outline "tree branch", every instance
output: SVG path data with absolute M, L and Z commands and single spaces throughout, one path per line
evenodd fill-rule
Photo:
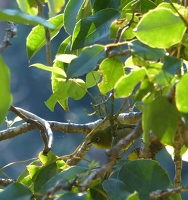
M 112 148 L 108 151 L 107 150 L 108 161 L 107 163 L 103 165 L 100 169 L 93 172 L 82 184 L 79 188 L 79 191 L 82 192 L 86 191 L 90 184 L 92 183 L 99 178 L 100 178 L 103 176 L 112 169 L 113 166 L 116 162 L 118 156 L 118 152 L 122 149 L 123 149 L 129 146 L 133 140 L 134 140 L 139 137 L 142 133 L 142 128 L 141 121 L 139 121 L 135 129 L 127 136 L 121 140 Z
M 17 28 L 16 24 L 15 24 L 12 22 L 7 22 L 8 26 L 8 27 L 5 31 L 5 35 L 3 40 L 0 44 L 0 53 L 2 53 L 6 47 L 7 47 L 12 44 L 10 44 L 10 39 L 14 37 L 16 37 L 17 33 Z

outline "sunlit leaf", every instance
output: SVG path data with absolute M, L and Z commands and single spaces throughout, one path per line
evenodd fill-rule
M 104 60 L 103 61 L 100 65 L 99 72 L 100 73 L 101 73 L 103 78 L 101 83 L 99 83 L 99 88 L 102 94 L 104 95 L 113 88 L 117 81 L 124 75 L 124 71 L 122 62 L 119 59 L 115 58 L 108 58 Z
M 59 54 L 55 59 L 54 61 L 57 61 L 58 60 L 65 63 L 69 63 L 78 56 L 71 54 Z
M 30 60 L 45 44 L 46 40 L 45 35 L 45 31 L 43 26 L 39 25 L 35 27 L 34 27 L 30 33 L 27 38 L 26 44 L 28 57 Z M 55 28 L 56 29 L 50 29 L 50 36 L 52 40 L 57 34 L 58 34 L 60 30 L 63 25 L 63 14 L 60 14 L 55 17 L 48 20 Z
M 19 7 L 22 11 L 22 12 L 32 15 L 36 15 L 38 14 L 38 10 L 36 1 L 34 0 L 16 0 Z
M 177 84 L 176 89 L 176 105 L 179 111 L 184 113 L 188 113 L 188 97 L 187 93 L 188 83 L 188 73 L 186 73 L 180 80 Z
M 72 99 L 78 100 L 82 98 L 86 93 L 87 86 L 86 85 L 84 81 L 80 79 L 69 79 L 67 83 L 68 91 L 68 93 L 69 97 L 74 98 Z
M 150 129 L 158 138 L 163 144 L 173 145 L 174 141 L 174 137 L 175 135 L 178 122 L 178 113 L 174 105 L 168 102 L 167 98 L 162 96 L 159 96 L 150 103 L 145 103 L 142 121 L 143 128 L 144 134 L 144 138 L 145 142 L 148 142 L 149 133 Z
M 65 3 L 65 0 L 54 0 L 56 1 L 52 0 L 48 0 L 49 11 L 51 11 L 49 13 L 50 17 L 54 17 L 58 12 L 60 12 Z
M 143 79 L 146 74 L 146 72 L 145 70 L 141 68 L 142 69 L 135 70 L 130 73 L 131 74 L 125 75 L 119 79 L 120 80 L 116 83 L 115 88 L 115 97 L 118 98 L 127 97 L 132 94 L 133 91 L 136 85 Z
M 5 116 L 6 116 L 9 109 L 11 105 L 12 101 L 12 97 L 10 89 L 10 73 L 8 68 L 4 62 L 2 57 L 0 55 L 0 79 L 1 83 L 0 90 L 0 124 L 5 120 Z
M 152 47 L 157 48 L 168 48 L 173 45 L 178 43 L 181 41 L 186 29 L 186 25 L 185 24 L 178 14 L 174 14 L 171 10 L 163 8 L 157 8 L 153 10 L 144 15 L 140 21 L 135 29 L 135 34 L 138 39 L 142 42 Z
M 86 76 L 86 84 L 87 88 L 89 88 L 95 86 L 99 81 L 101 77 L 99 73 L 100 72 L 94 71 L 89 72 Z
M 46 66 L 42 64 L 38 63 L 36 63 L 31 65 L 30 64 L 30 68 L 32 66 L 37 68 L 42 69 L 46 71 L 48 71 L 62 75 L 64 77 L 66 77 L 66 73 L 64 72 L 65 71 L 60 68 L 56 67 L 52 67 Z

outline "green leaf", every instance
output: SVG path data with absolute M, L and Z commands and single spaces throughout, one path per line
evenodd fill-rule
M 64 26 L 66 31 L 71 35 L 72 35 L 75 25 L 77 21 L 77 15 L 81 7 L 81 5 L 86 1 L 84 0 L 69 0 L 65 8 L 64 13 Z
M 43 26 L 39 25 L 35 27 L 34 27 L 30 33 L 27 38 L 26 44 L 28 57 L 30 59 L 44 46 L 46 42 L 45 35 L 45 31 Z M 51 40 L 58 34 L 60 30 L 63 25 L 63 14 L 60 14 L 55 17 L 48 20 L 55 28 L 56 29 L 50 29 L 50 36 Z
M 54 0 L 56 1 L 52 0 L 48 0 L 48 4 L 49 10 L 50 11 L 49 14 L 50 17 L 54 17 L 56 14 L 60 12 L 65 3 L 65 0 Z
M 22 12 L 32 15 L 36 15 L 38 14 L 38 10 L 36 1 L 34 0 L 16 0 L 17 3 L 19 7 L 22 11 Z
M 145 60 L 156 61 L 161 58 L 163 58 L 166 54 L 166 53 L 164 49 L 152 48 L 142 43 L 138 40 L 134 40 L 134 41 L 129 43 L 129 47 L 132 52 L 138 56 L 144 59 Z
M 89 72 L 86 76 L 86 84 L 87 88 L 90 88 L 96 85 L 99 81 L 101 77 L 99 73 L 100 72 L 94 71 Z
M 93 45 L 95 46 L 88 47 L 84 49 L 78 57 L 72 60 L 68 68 L 67 73 L 67 78 L 73 78 L 71 77 L 81 76 L 95 69 L 100 59 L 104 58 L 105 54 L 104 49 L 104 47 L 100 45 Z
M 81 48 L 86 46 L 91 45 L 95 43 L 109 35 L 110 31 L 109 27 L 114 20 L 118 18 L 120 14 L 117 10 L 113 9 L 105 9 L 98 12 L 91 16 L 84 18 L 79 21 L 78 22 L 75 27 L 72 38 L 72 48 L 73 50 Z
M 135 193 L 130 194 L 126 200 L 140 200 L 139 196 L 137 192 L 133 192 Z
M 53 162 L 56 162 L 57 158 L 57 157 L 51 150 L 50 153 L 49 151 L 47 155 L 42 154 L 44 153 L 42 152 L 40 152 L 38 157 L 39 157 L 40 162 L 44 165 L 46 165 Z
M 27 200 L 31 198 L 32 194 L 32 192 L 26 187 L 22 184 L 18 183 L 13 183 L 11 184 L 7 187 L 6 187 L 4 191 L 0 192 L 0 199 L 3 200 L 12 199 Z
M 78 56 L 75 55 L 73 54 L 60 54 L 57 56 L 56 57 L 54 61 L 58 61 L 57 60 L 65 63 L 69 63 Z
M 11 105 L 12 101 L 12 97 L 10 89 L 10 73 L 8 68 L 4 62 L 2 56 L 0 56 L 0 78 L 1 82 L 0 91 L 0 125 L 5 120 L 5 116 L 6 116 L 9 109 Z
M 115 39 L 117 35 L 117 33 L 119 30 L 119 29 L 123 28 L 127 25 L 128 25 L 128 24 L 132 18 L 132 13 L 127 13 L 124 15 L 120 17 L 122 18 L 114 21 L 113 21 L 110 27 L 110 34 L 109 38 L 111 39 Z M 137 23 L 139 20 L 140 19 L 136 16 L 134 16 L 134 22 L 131 23 L 130 26 L 127 26 L 128 27 L 123 33 L 121 37 L 125 40 L 129 40 L 135 37 L 134 32 L 133 34 L 133 29 L 136 27 Z
M 59 184 L 60 182 L 66 184 L 67 182 L 67 184 L 71 182 L 71 181 L 75 179 L 75 177 L 87 170 L 87 168 L 78 166 L 74 166 L 70 168 L 63 171 L 48 179 L 48 181 L 46 181 L 44 185 L 43 184 L 39 192 L 41 194 L 45 194 L 52 188 L 53 188 Z
M 110 178 L 110 179 L 105 180 L 102 184 L 103 188 L 107 194 L 110 198 L 111 199 L 121 200 L 125 200 L 129 195 L 130 194 L 126 189 L 125 184 L 121 181 L 117 179 Z
M 25 24 L 30 25 L 34 25 L 34 26 L 39 24 L 49 28 L 54 29 L 54 26 L 49 22 L 42 18 L 38 16 L 34 16 L 23 13 L 16 10 L 12 10 L 4 9 L 2 10 L 0 10 L 0 20 L 3 21 L 9 21 L 17 23 Z
M 60 69 L 62 68 L 54 67 L 46 66 L 42 64 L 38 63 L 37 63 L 30 65 L 30 67 L 33 66 L 40 69 L 44 69 L 43 70 L 55 73 L 62 75 L 64 77 L 66 77 L 66 72 L 65 74 L 64 70 Z
M 177 83 L 176 88 L 176 104 L 177 108 L 180 112 L 187 113 L 188 113 L 188 97 L 187 93 L 188 83 L 188 73 L 186 73 L 186 74 L 182 76 L 179 82 Z
M 163 144 L 173 145 L 174 141 L 174 135 L 175 135 L 178 122 L 178 113 L 174 105 L 168 102 L 167 98 L 162 96 L 159 96 L 150 103 L 145 103 L 145 104 L 142 121 L 143 128 L 144 134 L 144 138 L 145 142 L 148 142 L 148 135 L 150 130 L 154 131 L 153 132 L 159 139 Z
M 138 39 L 142 42 L 152 47 L 157 48 L 168 48 L 173 45 L 179 43 L 182 39 L 186 29 L 186 26 L 182 20 L 179 15 L 173 13 L 171 10 L 163 8 L 157 8 L 153 10 L 144 15 L 140 21 L 135 29 L 135 34 Z
M 52 163 L 51 163 L 47 165 L 42 167 L 36 174 L 34 178 L 35 179 L 34 184 L 34 191 L 37 197 L 37 200 L 42 199 L 42 196 L 40 192 L 41 189 L 49 180 L 50 179 L 55 176 L 58 172 L 57 166 L 55 162 L 54 162 Z
M 118 10 L 119 10 L 120 4 L 120 0 L 110 0 L 112 1 L 106 0 L 102 0 L 104 1 L 99 0 L 95 0 L 94 2 L 93 9 L 95 13 L 103 9 L 112 8 Z
M 142 99 L 146 97 L 150 94 L 153 93 L 155 88 L 154 87 L 153 83 L 148 80 L 149 79 L 144 79 L 141 83 L 139 90 L 135 93 L 134 98 L 134 99 L 137 103 L 137 101 L 142 101 Z
M 57 198 L 57 200 L 66 200 L 64 199 L 69 200 L 91 200 L 91 197 L 86 193 L 73 193 L 70 192 L 65 194 L 61 197 Z
M 52 95 L 51 95 L 47 101 L 45 101 L 46 106 L 53 112 L 54 110 L 55 105 L 58 101 L 61 104 L 63 104 L 62 107 L 67 111 L 68 111 L 68 107 L 66 106 L 69 106 L 62 103 L 65 103 L 63 102 L 67 100 L 69 96 L 68 93 L 68 89 L 67 85 L 65 81 L 65 79 L 60 81 L 57 83 L 56 81 L 56 86 L 54 86 L 54 90 Z
M 154 191 L 157 190 L 164 190 L 170 186 L 170 181 L 166 171 L 159 165 L 159 163 L 153 160 L 133 160 L 135 161 L 130 161 L 121 168 L 118 175 L 118 179 L 122 181 L 125 185 L 126 190 L 127 190 L 131 193 L 135 192 L 136 190 L 139 194 L 140 199 L 149 200 L 149 193 Z
M 139 68 L 138 69 L 131 72 L 131 73 L 120 78 L 118 82 L 116 83 L 115 88 L 115 97 L 118 98 L 127 97 L 131 95 L 136 85 L 143 79 L 146 74 L 146 73 L 145 69 Z
M 152 9 L 153 9 L 157 6 L 156 5 L 152 0 L 142 0 L 139 2 L 140 6 L 139 4 L 140 11 L 141 13 L 145 13 Z
M 106 58 L 100 65 L 99 69 L 99 73 L 101 73 L 103 78 L 101 83 L 99 83 L 99 88 L 101 92 L 101 94 L 105 95 L 108 92 L 112 89 L 114 88 L 114 86 L 119 79 L 124 75 L 124 70 L 122 62 L 117 58 Z
M 162 70 L 159 70 L 159 73 L 155 76 L 153 78 L 153 82 L 158 83 L 156 84 L 166 86 L 171 85 L 171 81 L 174 79 L 174 75 L 178 73 L 182 65 L 182 64 L 181 60 L 174 57 L 169 56 L 165 56 L 164 59 L 164 63 L 162 67 Z
M 51 111 L 54 111 L 55 104 L 58 102 L 63 108 L 64 110 L 68 112 L 69 111 L 68 102 L 68 94 L 65 79 L 64 81 L 64 77 L 56 73 L 52 73 L 52 78 L 51 76 L 52 84 L 52 89 L 53 93 L 51 96 L 45 103 Z M 69 53 L 70 55 L 70 41 L 71 37 L 70 36 L 64 40 L 61 44 L 57 52 L 56 57 L 56 58 L 60 55 Z M 62 69 L 65 71 L 67 71 L 68 64 L 57 60 L 55 60 L 53 67 L 57 67 Z
M 78 100 L 82 98 L 86 93 L 87 88 L 86 85 L 84 81 L 80 79 L 69 79 L 67 83 L 68 91 L 69 98 L 70 97 L 74 99 L 74 100 Z

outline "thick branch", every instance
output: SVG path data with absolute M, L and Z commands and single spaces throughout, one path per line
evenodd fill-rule
M 102 124 L 102 123 L 104 121 L 100 119 L 93 122 L 88 123 L 84 124 L 68 123 L 59 122 L 53 121 L 47 121 L 53 131 L 60 131 L 68 133 L 82 133 L 86 134 L 89 133 L 89 132 L 100 124 L 101 124 L 100 129 L 104 129 L 110 125 L 108 121 L 107 122 Z M 24 123 L 16 127 L 12 127 L 2 131 L 0 131 L 0 141 L 7 139 L 13 138 L 19 135 L 27 132 L 32 130 L 36 130 L 39 128 L 35 125 L 37 124 Z M 134 112 L 132 113 L 128 113 L 120 114 L 118 118 L 121 124 L 134 124 L 138 122 L 141 117 L 141 113 Z

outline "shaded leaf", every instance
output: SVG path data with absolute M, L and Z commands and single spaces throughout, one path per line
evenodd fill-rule
M 120 0 L 110 0 L 112 1 L 106 0 L 102 0 L 104 1 L 99 0 L 95 0 L 94 2 L 93 9 L 95 13 L 103 9 L 112 8 L 118 10 L 120 6 Z
M 22 184 L 18 183 L 13 183 L 11 184 L 7 187 L 6 187 L 4 191 L 0 192 L 0 199 L 3 200 L 12 199 L 27 200 L 31 198 L 32 194 L 32 192 L 26 187 Z
M 86 193 L 75 193 L 71 192 L 73 193 L 67 193 L 61 197 L 57 198 L 57 200 L 66 200 L 64 199 L 69 200 L 91 200 L 91 197 Z
M 100 45 L 93 45 L 95 46 L 88 47 L 84 49 L 78 57 L 71 61 L 71 62 L 68 68 L 67 73 L 67 78 L 73 78 L 71 77 L 81 76 L 95 69 L 100 59 L 104 58 L 105 53 L 104 51 L 104 47 Z
M 42 18 L 38 16 L 34 16 L 23 13 L 16 10 L 14 10 L 2 9 L 4 10 L 0 10 L 0 20 L 3 21 L 9 21 L 17 23 L 25 24 L 30 25 L 37 25 L 39 24 L 49 28 L 53 29 L 54 27 L 51 23 Z
M 166 54 L 165 50 L 163 49 L 156 48 L 152 48 L 142 43 L 138 40 L 134 40 L 134 41 L 129 43 L 130 50 L 136 54 L 138 56 L 144 59 L 145 60 L 156 61 L 161 58 L 165 56 Z
M 49 181 L 49 179 L 50 179 L 58 173 L 58 171 L 57 166 L 55 162 L 49 164 L 45 166 L 44 166 L 35 174 L 34 179 L 35 179 L 34 184 L 34 191 L 36 195 L 38 200 L 43 198 L 41 194 L 43 193 L 40 193 L 41 187 L 42 189 L 45 184 L 45 183 Z
M 135 161 L 130 161 L 121 168 L 118 175 L 118 179 L 122 181 L 125 185 L 126 190 L 127 190 L 131 193 L 135 192 L 136 190 L 139 194 L 140 199 L 149 200 L 149 193 L 153 191 L 163 189 L 163 190 L 169 187 L 170 185 L 170 181 L 166 171 L 159 165 L 159 163 L 153 160 L 133 160 Z
M 120 14 L 117 10 L 113 9 L 105 9 L 98 12 L 91 16 L 84 18 L 79 21 L 78 22 L 75 27 L 74 30 L 72 38 L 72 48 L 73 50 L 81 48 L 86 46 L 91 45 L 102 39 L 108 35 L 109 35 L 110 31 L 109 27 L 114 20 L 118 18 Z
M 87 170 L 87 168 L 82 167 L 78 166 L 74 166 L 74 167 L 69 168 L 65 170 L 60 173 L 57 174 L 46 181 L 46 182 L 41 188 L 39 192 L 42 194 L 46 194 L 50 189 L 55 187 L 55 186 L 61 182 L 65 184 L 67 183 L 67 184 L 71 181 L 75 179 L 75 177 Z
M 130 194 L 126 189 L 125 184 L 121 181 L 117 179 L 113 179 L 112 178 L 105 180 L 102 184 L 102 185 L 105 191 L 110 198 L 111 199 L 121 200 L 125 200 L 129 195 Z
M 85 0 L 69 0 L 67 4 L 66 5 L 64 12 L 64 26 L 66 31 L 71 35 L 72 35 L 75 25 L 77 21 L 77 15 L 80 9 L 82 4 L 83 4 Z

